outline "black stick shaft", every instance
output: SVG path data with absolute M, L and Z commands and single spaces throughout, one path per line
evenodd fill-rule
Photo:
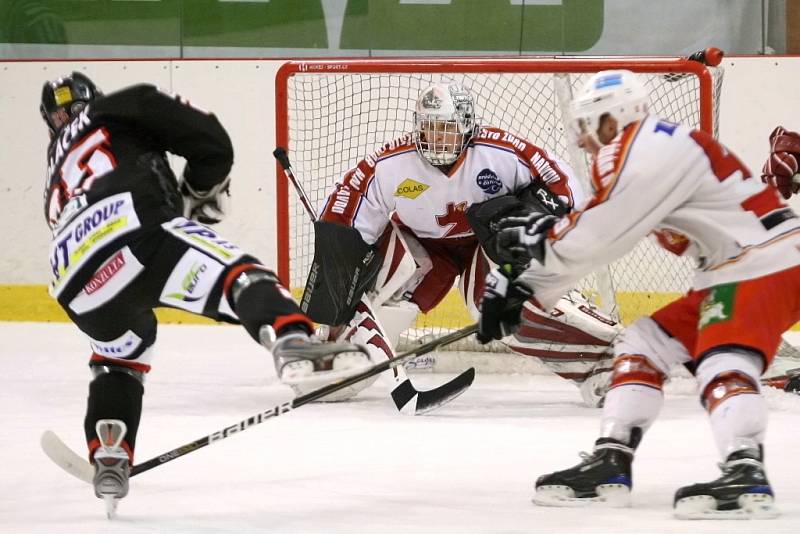
M 308 213 L 312 221 L 315 222 L 318 220 L 318 216 L 310 201 L 298 180 L 294 174 L 290 164 L 286 150 L 282 147 L 278 147 L 273 151 L 273 155 L 280 164 L 284 171 L 284 173 L 293 185 L 301 201 Z
M 224 428 L 136 465 L 131 470 L 132 477 L 236 434 L 251 427 L 262 423 L 268 419 L 285 413 L 373 376 L 395 367 L 415 357 L 426 354 L 444 346 L 467 337 L 477 331 L 477 323 L 433 340 L 414 349 L 403 353 L 391 360 L 387 360 L 373 366 L 358 374 L 340 380 L 259 413 L 230 426 Z

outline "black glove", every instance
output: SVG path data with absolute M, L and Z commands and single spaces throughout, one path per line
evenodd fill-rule
M 477 340 L 482 343 L 487 343 L 492 340 L 499 340 L 517 331 L 521 320 L 522 305 L 534 294 L 531 289 L 519 281 L 510 279 L 508 274 L 500 268 L 495 268 L 487 275 L 481 303 L 481 313 L 478 325 Z
M 497 250 L 498 255 L 505 261 L 512 264 L 516 264 L 534 259 L 540 263 L 544 262 L 544 243 L 546 239 L 548 230 L 558 221 L 558 217 L 543 213 L 535 212 L 523 217 L 508 217 L 501 220 L 498 225 Z
M 196 190 L 184 176 L 179 185 L 179 191 L 183 199 L 183 213 L 186 218 L 192 219 L 204 224 L 215 224 L 220 222 L 224 219 L 227 209 L 227 200 L 230 195 L 229 191 L 230 177 L 226 177 L 223 181 L 206 191 Z

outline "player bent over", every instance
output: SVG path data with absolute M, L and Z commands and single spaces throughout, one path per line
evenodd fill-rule
M 683 364 L 693 372 L 722 459 L 722 475 L 714 481 L 681 487 L 674 497 L 675 514 L 681 518 L 774 517 L 773 494 L 763 464 L 767 409 L 760 391 L 760 376 L 772 360 L 783 332 L 800 319 L 800 221 L 774 188 L 754 179 L 739 159 L 708 134 L 648 115 L 648 93 L 630 71 L 603 71 L 592 77 L 572 105 L 581 146 L 594 155 L 593 175 L 594 195 L 583 209 L 558 220 L 542 214 L 502 221 L 497 243 L 507 250 L 539 259 L 515 281 L 493 272 L 494 291 L 487 291 L 480 328 L 492 336 L 500 323 L 516 320 L 506 305 L 519 291 L 532 292 L 543 306 L 550 306 L 575 280 L 630 251 L 641 238 L 654 231 L 663 247 L 676 254 L 691 256 L 696 262 L 693 288 L 683 297 L 631 325 L 614 344 L 613 376 L 604 404 L 600 437 L 591 453 L 576 467 L 541 476 L 537 481 L 534 503 L 561 506 L 599 503 L 611 506 L 627 505 L 632 484 L 632 460 L 642 436 L 656 419 L 663 401 L 662 387 L 673 367 Z
M 571 169 L 562 161 L 529 141 L 497 128 L 478 124 L 473 98 L 469 90 L 455 83 L 437 83 L 426 88 L 419 95 L 414 114 L 414 130 L 386 144 L 347 172 L 328 197 L 316 229 L 316 255 L 301 304 L 314 321 L 338 327 L 339 339 L 362 342 L 378 358 L 385 357 L 396 336 L 411 325 L 419 312 L 430 312 L 448 293 L 456 282 L 470 312 L 477 318 L 484 277 L 494 259 L 492 226 L 501 216 L 517 212 L 530 202 L 547 207 L 560 215 L 581 201 L 584 194 Z M 524 322 L 515 336 L 505 340 L 511 349 L 523 355 L 540 357 L 553 371 L 580 384 L 592 383 L 587 402 L 595 405 L 600 395 L 595 394 L 593 381 L 586 381 L 597 373 L 619 326 L 593 309 L 578 292 L 562 300 L 551 315 L 531 305 L 526 307 Z M 369 303 L 389 333 L 381 332 L 369 307 L 358 300 L 369 291 Z
M 96 465 L 95 493 L 114 501 L 128 493 L 128 474 L 133 458 L 142 405 L 144 375 L 150 370 L 157 325 L 153 309 L 162 306 L 177 308 L 222 321 L 242 324 L 253 338 L 272 352 L 278 374 L 283 378 L 311 373 L 318 358 L 348 356 L 354 352 L 367 361 L 360 348 L 341 344 L 323 344 L 311 337 L 313 323 L 303 314 L 273 273 L 257 260 L 188 215 L 206 223 L 216 223 L 224 216 L 221 203 L 227 193 L 233 153 L 229 137 L 216 118 L 148 85 L 137 85 L 104 96 L 87 76 L 77 72 L 44 84 L 40 111 L 49 128 L 48 173 L 45 195 L 45 215 L 53 233 L 50 258 L 53 276 L 50 291 L 75 324 L 88 336 L 92 352 L 89 364 L 94 377 L 89 388 L 85 425 L 90 460 Z M 180 187 L 166 160 L 167 151 L 187 159 Z

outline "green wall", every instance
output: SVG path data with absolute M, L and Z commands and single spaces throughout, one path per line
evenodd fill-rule
M 407 51 L 472 51 L 518 53 L 533 51 L 560 53 L 580 52 L 594 45 L 602 34 L 604 0 L 568 0 L 541 5 L 515 5 L 508 0 L 451 0 L 447 3 L 405 3 L 400 0 L 340 0 L 327 4 L 338 6 L 339 12 L 324 11 L 322 0 L 219 1 L 215 0 L 1 0 L 0 5 L 0 43 L 31 45 L 61 45 L 90 46 L 94 45 L 176 47 L 176 56 L 183 56 L 185 48 L 196 47 L 226 49 L 235 48 L 264 49 L 266 55 L 280 55 L 280 50 L 308 49 L 309 56 L 328 50 L 351 51 L 355 55 L 368 55 L 371 50 Z

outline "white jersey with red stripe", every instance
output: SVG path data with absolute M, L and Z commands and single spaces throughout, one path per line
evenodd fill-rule
M 470 205 L 495 197 L 518 192 L 535 180 L 540 180 L 567 205 L 571 207 L 583 201 L 584 193 L 571 168 L 564 162 L 528 141 L 502 130 L 487 127 L 481 129 L 446 173 L 432 165 L 417 152 L 411 134 L 407 134 L 383 146 L 373 155 L 366 158 L 347 173 L 328 198 L 321 219 L 356 227 L 369 245 L 376 242 L 391 219 L 408 228 L 416 237 L 437 239 L 460 238 L 474 235 L 464 214 Z
M 755 178 L 736 156 L 706 133 L 649 116 L 628 126 L 614 141 L 600 150 L 593 164 L 592 183 L 595 193 L 582 209 L 562 218 L 550 231 L 545 246 L 544 265 L 535 263 L 521 276 L 534 290 L 539 301 L 548 308 L 583 276 L 627 253 L 644 237 L 651 234 L 661 246 L 676 254 L 691 257 L 696 264 L 693 288 L 700 289 L 731 282 L 756 278 L 800 264 L 800 220 L 775 189 Z

